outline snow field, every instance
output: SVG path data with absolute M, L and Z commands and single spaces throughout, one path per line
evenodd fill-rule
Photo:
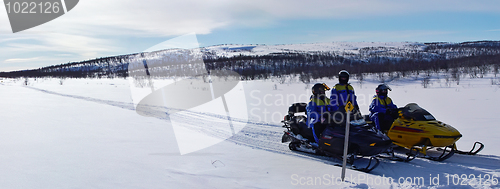
M 429 88 L 422 88 L 421 80 L 407 79 L 394 80 L 388 83 L 394 91 L 388 93 L 398 107 L 414 101 L 433 114 L 437 119 L 455 127 L 464 135 L 457 143 L 461 150 L 468 150 L 475 141 L 482 141 L 487 147 L 477 156 L 456 155 L 441 163 L 418 158 L 410 163 L 405 163 L 382 160 L 381 165 L 369 174 L 347 170 L 347 183 L 336 184 L 335 179 L 340 176 L 340 167 L 332 166 L 332 159 L 289 151 L 286 144 L 281 144 L 282 127 L 280 123 L 291 103 L 308 101 L 313 82 L 326 82 L 330 87 L 336 83 L 336 79 L 312 81 L 309 85 L 293 81 L 280 84 L 277 80 L 255 81 L 242 81 L 245 91 L 249 121 L 243 130 L 225 141 L 199 151 L 181 156 L 177 144 L 169 118 L 156 118 L 139 116 L 134 110 L 127 79 L 67 79 L 60 85 L 60 79 L 30 79 L 28 87 L 22 85 L 23 80 L 2 80 L 0 91 L 2 123 L 0 141 L 1 150 L 0 185 L 4 188 L 178 188 L 182 187 L 211 188 L 341 188 L 406 188 L 410 187 L 439 188 L 455 187 L 453 180 L 447 179 L 446 174 L 468 175 L 467 186 L 474 188 L 492 187 L 483 183 L 478 185 L 478 175 L 500 175 L 500 153 L 494 147 L 500 143 L 496 132 L 499 120 L 497 108 L 500 103 L 497 92 L 500 87 L 492 84 L 488 78 L 478 79 L 462 79 L 459 85 L 446 86 L 442 80 L 434 79 Z M 368 77 L 361 83 L 351 78 L 363 114 L 368 114 L 368 106 L 378 83 L 377 79 Z M 210 119 L 210 115 L 191 113 L 192 118 Z M 400 183 L 400 178 L 413 181 L 412 185 Z M 195 129 L 203 127 L 194 121 L 191 126 Z M 439 186 L 433 185 L 430 181 L 438 181 Z M 383 182 L 389 178 L 393 179 L 392 183 Z

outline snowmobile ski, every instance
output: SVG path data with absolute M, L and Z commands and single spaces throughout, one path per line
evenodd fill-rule
M 455 151 L 454 149 L 454 145 L 450 146 L 446 146 L 440 156 L 436 157 L 432 157 L 428 155 L 425 155 L 424 158 L 429 159 L 435 161 L 443 161 L 449 158 L 454 155 Z M 450 148 L 450 150 L 447 150 L 447 148 Z
M 475 155 L 481 151 L 484 147 L 484 144 L 480 142 L 475 142 L 471 150 L 469 151 L 463 151 L 456 149 L 456 145 L 454 146 L 453 151 L 458 154 L 467 155 Z M 446 149 L 439 148 L 436 150 L 443 151 L 448 150 Z M 476 148 L 477 146 L 477 150 Z
M 331 157 L 337 161 L 341 161 L 339 162 L 332 162 L 334 166 L 337 166 L 342 167 L 342 156 L 327 153 L 325 154 L 320 151 L 313 145 L 299 141 L 289 142 L 289 149 L 293 151 L 296 151 L 310 154 L 319 155 L 325 155 Z M 379 164 L 380 162 L 381 161 L 374 156 L 369 157 L 367 165 L 363 167 L 360 167 L 355 164 L 356 160 L 362 159 L 362 157 L 358 157 L 358 158 L 353 154 L 349 154 L 348 157 L 348 163 L 346 167 L 350 169 L 367 173 L 371 171 L 376 168 Z
M 432 156 L 429 152 L 429 150 L 434 148 L 433 146 L 424 145 L 420 146 L 413 146 L 409 148 L 409 152 L 405 153 L 408 155 L 407 159 L 411 160 L 417 157 L 419 158 L 423 158 L 431 160 L 440 162 L 450 158 L 451 157 L 455 154 L 454 145 L 447 146 L 443 149 L 445 150 L 440 150 L 436 148 L 437 149 L 432 152 L 437 152 L 442 151 L 439 156 Z
M 371 156 L 369 159 L 368 165 L 362 168 L 358 168 L 356 165 L 352 164 L 347 164 L 346 167 L 347 168 L 354 170 L 363 172 L 368 173 L 370 172 L 378 166 L 380 162 L 375 156 Z M 342 163 L 339 163 L 337 164 L 334 165 L 337 166 L 342 167 Z M 340 160 L 342 160 L 341 158 Z
M 467 152 L 463 151 L 462 151 L 455 149 L 455 153 L 469 155 L 475 155 L 479 152 L 484 148 L 484 144 L 480 142 L 475 142 L 471 150 Z M 476 146 L 477 145 L 479 146 L 477 150 L 475 150 Z
M 391 148 L 388 152 L 384 153 L 390 156 L 379 155 L 376 157 L 387 159 L 393 161 L 405 162 L 409 162 L 413 160 L 417 157 L 418 153 L 418 151 L 412 150 L 405 153 L 406 156 L 401 157 L 400 155 L 396 155 L 396 153 L 394 147 L 391 147 Z M 400 147 L 403 149 L 406 149 L 404 148 Z M 396 148 L 398 148 L 397 146 Z

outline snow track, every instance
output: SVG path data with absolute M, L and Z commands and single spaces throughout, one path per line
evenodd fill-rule
M 129 103 L 114 101 L 97 99 L 97 98 L 86 97 L 82 96 L 74 95 L 59 93 L 47 90 L 37 88 L 29 86 L 24 86 L 24 87 L 42 92 L 50 94 L 55 95 L 66 97 L 83 100 L 109 105 L 125 109 L 131 110 L 135 110 L 133 103 Z
M 407 163 L 392 161 L 385 159 L 381 159 L 380 165 L 369 174 L 395 178 L 412 178 L 423 177 L 428 181 L 430 177 L 440 176 L 439 185 L 450 185 L 450 177 L 445 177 L 448 175 L 456 175 L 460 177 L 466 175 L 468 185 L 475 187 L 481 187 L 484 185 L 479 185 L 479 176 L 490 175 L 496 175 L 496 178 L 500 177 L 500 157 L 493 155 L 483 155 L 479 154 L 474 156 L 455 154 L 454 156 L 442 162 L 431 161 L 431 160 L 419 158 Z M 212 124 L 217 123 L 217 119 L 224 120 L 228 117 L 220 115 L 203 112 L 197 112 L 182 110 L 185 111 L 179 115 L 190 121 L 189 128 L 194 131 L 204 133 L 214 137 L 227 138 L 226 141 L 239 145 L 269 152 L 293 156 L 321 162 L 331 165 L 338 164 L 339 161 L 334 158 L 320 156 L 292 151 L 288 149 L 288 144 L 281 144 L 281 138 L 283 134 L 283 129 L 281 125 L 242 120 L 234 118 L 229 118 L 233 122 L 246 123 L 245 127 L 239 132 L 234 135 L 224 130 L 219 129 L 219 125 L 209 125 L 208 122 Z M 63 94 L 33 87 L 26 87 L 30 89 L 49 94 L 104 104 L 124 109 L 135 111 L 133 103 L 113 101 L 75 95 Z M 171 120 L 167 113 L 173 109 L 161 107 L 150 107 L 146 115 L 167 121 Z M 496 185 L 487 187 L 500 187 L 497 183 Z
M 186 120 L 190 120 L 189 129 L 206 134 L 213 137 L 223 138 L 227 138 L 226 140 L 235 144 L 250 147 L 254 149 L 264 150 L 270 152 L 289 155 L 315 160 L 320 160 L 327 164 L 331 164 L 334 165 L 338 163 L 338 160 L 334 158 L 321 156 L 288 150 L 288 144 L 281 143 L 281 138 L 283 134 L 283 128 L 279 125 L 251 121 L 234 118 L 230 118 L 232 122 L 246 123 L 245 127 L 239 132 L 232 136 L 224 130 L 218 129 L 222 127 L 212 125 L 208 125 L 206 120 L 210 119 L 210 123 L 214 123 L 213 119 L 227 119 L 227 116 L 225 116 L 203 112 L 197 112 L 185 110 L 182 110 Z M 44 93 L 82 100 L 113 106 L 124 109 L 136 111 L 135 110 L 133 103 L 122 102 L 98 99 L 96 98 L 65 94 L 28 86 L 24 86 L 27 88 L 39 91 Z M 168 112 L 174 110 L 174 109 L 162 107 L 147 107 L 148 112 L 146 116 L 156 117 L 156 118 L 169 121 Z M 179 111 L 177 108 L 175 111 Z

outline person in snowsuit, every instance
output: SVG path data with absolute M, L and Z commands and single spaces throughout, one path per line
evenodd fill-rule
M 349 73 L 345 70 L 341 70 L 338 75 L 339 81 L 333 88 L 331 92 L 330 101 L 333 107 L 333 111 L 345 111 L 345 107 L 349 101 L 350 102 L 351 102 L 354 107 L 354 111 L 359 111 L 359 107 L 357 103 L 357 98 L 354 91 L 354 88 L 348 83 L 349 79 Z
M 318 143 L 319 138 L 321 133 L 326 127 L 329 121 L 329 115 L 333 108 L 330 102 L 330 99 L 327 98 L 324 92 L 331 89 L 324 83 L 316 83 L 312 88 L 312 94 L 309 102 L 306 107 L 307 117 L 307 126 L 312 129 L 313 136 L 316 143 Z
M 388 90 L 391 90 L 391 88 L 385 84 L 380 84 L 376 89 L 376 94 L 373 99 L 369 107 L 370 114 L 369 115 L 370 119 L 376 124 L 377 129 L 384 131 L 389 130 L 391 126 L 395 119 L 395 115 L 397 107 L 389 96 L 388 98 Z

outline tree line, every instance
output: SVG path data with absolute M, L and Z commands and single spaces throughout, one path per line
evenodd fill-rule
M 341 69 L 349 70 L 351 74 L 395 72 L 404 76 L 415 72 L 436 71 L 442 70 L 449 71 L 461 69 L 476 75 L 492 70 L 496 75 L 500 62 L 500 41 L 478 41 L 478 42 L 452 43 L 426 43 L 425 48 L 417 47 L 404 51 L 383 47 L 367 47 L 359 50 L 360 54 L 336 54 L 332 52 L 292 52 L 274 53 L 266 55 L 242 55 L 230 57 L 218 57 L 206 52 L 201 55 L 192 50 L 170 50 L 147 53 L 140 53 L 100 58 L 78 62 L 49 66 L 37 69 L 8 72 L 0 72 L 0 77 L 52 77 L 75 78 L 108 78 L 125 77 L 148 66 L 148 74 L 159 77 L 191 76 L 214 70 L 231 70 L 240 74 L 242 80 L 264 79 L 286 75 L 299 75 L 302 80 L 306 81 L 311 79 L 326 78 L 334 78 Z

